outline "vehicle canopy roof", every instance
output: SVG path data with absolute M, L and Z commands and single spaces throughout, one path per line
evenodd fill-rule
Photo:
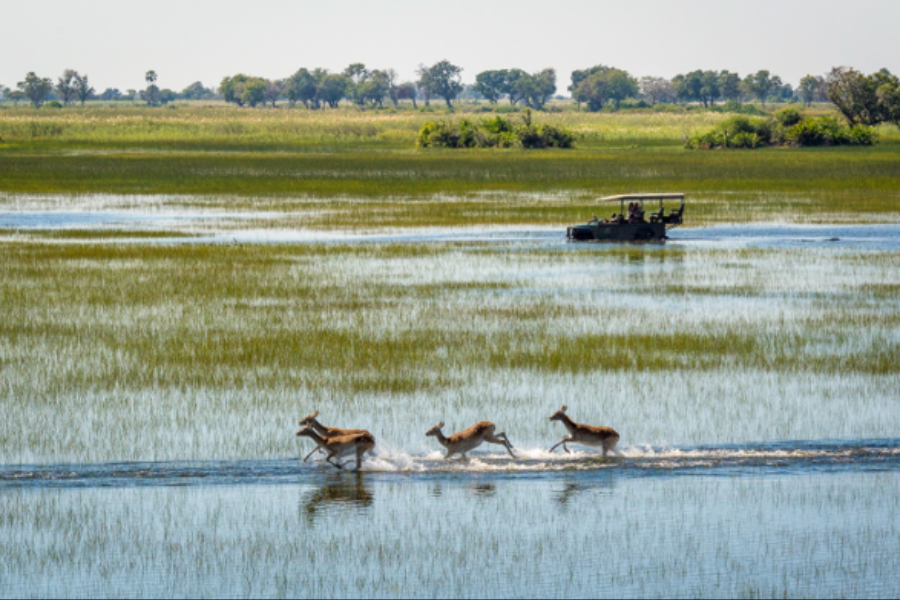
M 619 202 L 639 200 L 639 201 L 648 200 L 665 200 L 669 199 L 676 200 L 684 200 L 684 193 L 637 193 L 635 194 L 625 194 L 605 197 L 598 199 L 598 202 Z

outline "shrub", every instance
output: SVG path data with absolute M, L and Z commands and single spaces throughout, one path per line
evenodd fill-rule
M 729 100 L 724 105 L 711 107 L 710 110 L 712 111 L 724 113 L 732 113 L 756 116 L 765 116 L 768 114 L 751 104 L 744 104 L 733 100 Z
M 518 125 L 499 115 L 474 122 L 468 119 L 461 119 L 457 124 L 431 121 L 425 123 L 420 130 L 417 142 L 418 147 L 470 148 L 474 147 L 489 148 L 509 148 L 518 147 L 530 149 L 551 148 L 571 148 L 575 141 L 574 135 L 567 130 L 549 125 L 533 125 L 531 119 L 531 112 L 526 110 L 522 124 Z
M 63 104 L 56 100 L 51 100 L 44 104 L 44 108 L 60 109 L 63 108 Z
M 831 116 L 817 117 L 805 117 L 794 107 L 789 107 L 780 111 L 771 119 L 752 118 L 741 115 L 735 115 L 721 122 L 712 131 L 689 138 L 684 146 L 689 149 L 752 148 L 775 145 L 818 146 L 843 145 L 870 145 L 874 143 L 877 135 L 874 129 L 864 126 L 848 127 L 836 118 Z
M 795 107 L 787 107 L 776 113 L 775 118 L 783 127 L 790 127 L 796 125 L 802 120 L 802 116 L 799 110 Z
M 444 147 L 455 148 L 459 147 L 460 137 L 459 131 L 452 124 L 445 122 L 427 121 L 421 128 L 417 142 L 417 146 L 422 147 Z

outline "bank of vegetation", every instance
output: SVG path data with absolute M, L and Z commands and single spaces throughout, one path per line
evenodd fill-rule
M 531 149 L 554 148 L 571 148 L 575 140 L 573 133 L 567 129 L 548 124 L 533 124 L 531 110 L 526 110 L 520 124 L 499 115 L 477 121 L 462 119 L 456 122 L 442 121 L 428 121 L 421 127 L 416 145 L 421 148 L 516 148 Z
M 321 68 L 301 68 L 284 79 L 269 79 L 240 73 L 224 77 L 215 90 L 196 81 L 180 92 L 157 86 L 158 74 L 153 70 L 145 72 L 145 90 L 109 88 L 98 94 L 86 75 L 67 68 L 56 81 L 30 72 L 13 89 L 0 84 L 0 103 L 17 105 L 25 100 L 35 108 L 45 106 L 57 108 L 94 101 L 129 101 L 155 107 L 181 100 L 218 100 L 244 107 L 278 107 L 279 102 L 312 110 L 335 109 L 345 103 L 362 109 L 407 108 L 430 111 L 434 100 L 451 110 L 463 103 L 479 103 L 488 110 L 527 108 L 534 110 L 554 109 L 553 100 L 560 100 L 556 71 L 552 67 L 533 73 L 516 68 L 481 71 L 470 84 L 462 81 L 463 68 L 444 59 L 430 66 L 420 65 L 413 80 L 403 80 L 393 68 L 373 69 L 356 62 L 336 74 Z M 837 67 L 826 75 L 803 77 L 796 87 L 766 69 L 742 76 L 732 71 L 695 70 L 667 78 L 650 76 L 636 77 L 622 69 L 602 64 L 572 72 L 567 90 L 579 111 L 616 111 L 626 106 L 641 108 L 679 105 L 721 110 L 723 102 L 728 112 L 753 112 L 742 107 L 748 102 L 758 102 L 765 110 L 766 104 L 830 102 L 853 124 L 873 125 L 883 121 L 900 125 L 900 79 L 885 69 L 867 76 L 851 68 Z
M 803 115 L 797 108 L 789 107 L 768 118 L 757 118 L 740 115 L 734 115 L 717 124 L 712 130 L 690 137 L 684 146 L 690 149 L 750 149 L 771 146 L 795 146 L 800 147 L 823 146 L 870 146 L 877 140 L 877 131 L 873 128 L 862 124 L 848 125 L 831 115 L 815 116 Z

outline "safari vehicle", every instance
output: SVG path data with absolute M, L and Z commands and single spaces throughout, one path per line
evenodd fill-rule
M 682 225 L 685 202 L 683 193 L 644 193 L 610 196 L 597 201 L 609 203 L 620 202 L 620 211 L 605 219 L 594 216 L 592 220 L 585 224 L 567 227 L 567 239 L 577 241 L 661 241 L 667 239 L 666 230 Z M 648 215 L 644 212 L 644 202 L 659 200 L 659 210 Z M 665 200 L 680 201 L 680 206 L 666 214 L 664 204 Z M 626 202 L 630 204 L 626 211 Z

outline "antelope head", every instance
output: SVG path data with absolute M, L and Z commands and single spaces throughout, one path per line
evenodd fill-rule
M 553 421 L 563 420 L 565 416 L 566 409 L 567 411 L 567 406 L 563 405 L 561 409 L 555 412 L 548 420 Z
M 303 418 L 299 423 L 300 427 L 305 427 L 310 426 L 312 422 L 318 415 L 320 411 L 316 411 Z
M 437 436 L 441 434 L 441 430 L 444 426 L 444 422 L 440 422 L 439 424 L 433 427 L 426 432 L 425 436 Z
M 307 425 L 307 426 L 303 427 L 300 431 L 298 431 L 296 435 L 300 437 L 314 437 L 315 433 L 311 427 Z

